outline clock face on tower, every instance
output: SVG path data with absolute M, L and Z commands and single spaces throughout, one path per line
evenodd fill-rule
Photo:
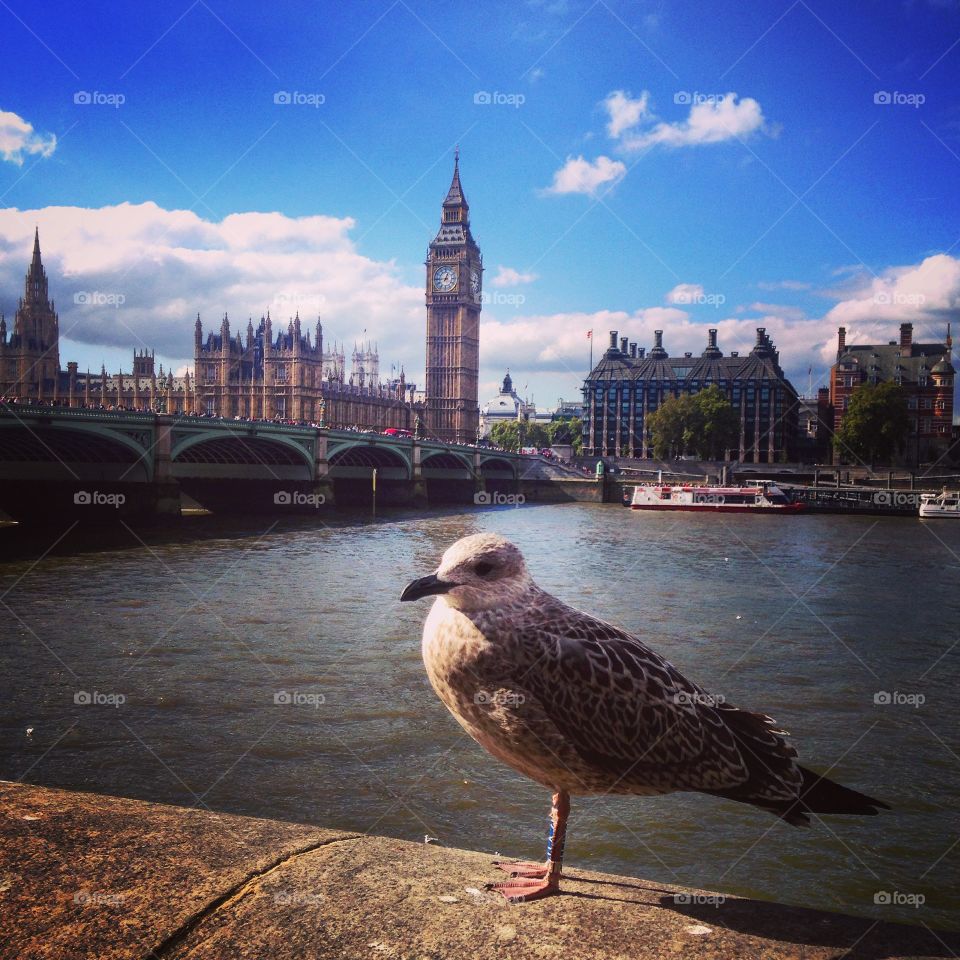
M 433 277 L 433 286 L 436 291 L 444 293 L 451 292 L 456 288 L 458 280 L 457 272 L 450 266 L 443 265 L 438 267 L 435 271 Z
M 481 280 L 480 273 L 476 270 L 472 270 L 470 278 L 470 288 L 472 293 L 475 298 L 479 296 L 481 287 Z

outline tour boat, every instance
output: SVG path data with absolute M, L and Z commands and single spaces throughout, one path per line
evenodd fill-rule
M 944 490 L 938 494 L 922 494 L 919 509 L 919 517 L 924 518 L 947 518 L 960 519 L 960 491 L 950 491 Z
M 775 485 L 768 483 L 749 486 L 707 486 L 659 484 L 635 487 L 630 505 L 634 510 L 673 510 L 719 512 L 741 512 L 772 511 L 790 513 L 800 512 L 805 508 L 803 503 L 793 502 Z

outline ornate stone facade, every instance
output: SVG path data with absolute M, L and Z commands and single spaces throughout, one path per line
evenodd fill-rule
M 195 323 L 195 412 L 255 419 L 285 419 L 373 429 L 391 427 L 411 429 L 415 412 L 412 400 L 413 384 L 408 388 L 403 371 L 396 380 L 382 384 L 378 376 L 379 357 L 369 344 L 353 351 L 353 371 L 347 380 L 343 350 L 324 351 L 323 326 L 317 321 L 313 340 L 309 331 L 303 332 L 299 314 L 274 336 L 272 320 L 268 313 L 255 329 L 249 320 L 245 337 L 231 335 L 228 316 L 222 317 L 219 334 L 209 333 L 204 341 L 200 316 Z
M 31 263 L 26 275 L 24 295 L 19 300 L 9 341 L 5 319 L 0 315 L 0 395 L 13 396 L 27 400 L 51 400 L 57 394 L 60 377 L 58 316 L 48 294 L 48 281 L 42 263 L 37 229 Z
M 479 424 L 478 386 L 479 366 L 479 318 L 481 303 L 483 263 L 480 251 L 470 231 L 469 208 L 461 186 L 457 154 L 451 185 L 443 202 L 440 230 L 429 247 L 426 263 L 427 338 L 426 345 L 426 428 L 431 435 L 446 441 L 471 443 L 477 439 Z

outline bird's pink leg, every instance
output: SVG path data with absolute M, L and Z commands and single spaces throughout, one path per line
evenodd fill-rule
M 489 889 L 499 892 L 510 902 L 525 902 L 551 895 L 559 891 L 566 830 L 570 806 L 569 794 L 563 790 L 553 795 L 545 864 L 528 862 L 496 862 L 499 868 L 511 874 L 511 880 L 489 885 Z

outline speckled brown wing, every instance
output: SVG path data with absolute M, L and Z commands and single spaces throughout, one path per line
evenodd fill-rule
M 545 593 L 510 626 L 521 653 L 512 682 L 531 691 L 551 720 L 591 767 L 606 774 L 609 790 L 619 792 L 647 788 L 708 791 L 776 810 L 796 797 L 803 778 L 794 760 L 796 753 L 766 715 L 744 711 L 726 703 L 716 703 L 704 689 L 686 679 L 677 669 L 636 637 L 612 625 L 571 608 Z

